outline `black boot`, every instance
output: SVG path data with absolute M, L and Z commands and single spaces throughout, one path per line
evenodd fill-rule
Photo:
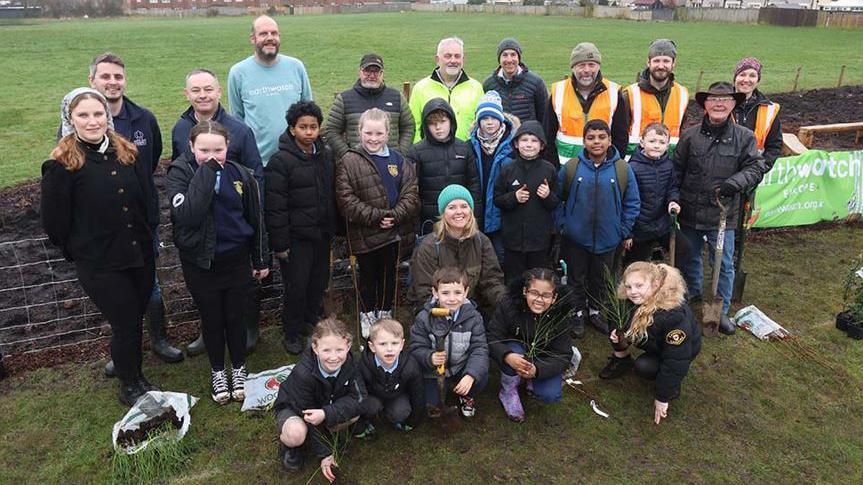
M 159 389 L 151 384 L 143 375 L 139 375 L 135 380 L 136 386 L 137 384 L 143 394 L 150 391 L 159 391 Z
M 115 370 L 114 363 L 112 359 L 109 359 L 109 360 L 106 364 L 104 369 L 104 373 L 107 378 L 111 378 L 115 377 Z
M 199 355 L 205 352 L 206 348 L 202 334 L 200 334 L 197 338 L 187 346 L 187 352 L 190 357 Z
M 719 327 L 719 331 L 723 334 L 727 335 L 731 335 L 735 333 L 736 329 L 735 325 L 727 315 L 723 314 L 720 318 Z
M 570 332 L 573 339 L 580 339 L 584 337 L 585 333 L 585 319 L 583 315 L 576 315 L 572 317 L 571 322 Z
M 141 387 L 138 385 L 137 380 L 133 379 L 128 381 L 121 381 L 119 387 L 119 401 L 126 406 L 132 407 L 144 393 Z
M 147 309 L 147 318 L 149 322 L 150 338 L 150 346 L 154 354 L 164 361 L 170 363 L 174 363 L 182 361 L 184 357 L 181 350 L 171 345 L 167 340 L 164 328 L 165 320 L 165 310 L 161 299 L 149 301 Z
M 303 460 L 301 448 L 290 448 L 279 442 L 279 457 L 284 469 L 290 472 L 294 472 L 299 470 L 302 468 Z

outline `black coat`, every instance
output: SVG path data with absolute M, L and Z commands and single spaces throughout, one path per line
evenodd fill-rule
M 501 68 L 497 67 L 493 72 L 483 83 L 484 92 L 493 90 L 497 91 L 501 98 L 503 111 L 518 117 L 521 122 L 532 120 L 542 122 L 545 117 L 549 94 L 544 81 L 537 75 L 529 70 L 524 64 L 520 64 L 522 72 L 516 75 L 509 81 L 498 75 Z
M 320 373 L 318 360 L 311 348 L 306 348 L 290 374 L 280 385 L 274 408 L 276 415 L 283 409 L 289 409 L 296 415 L 302 418 L 304 410 L 321 409 L 325 412 L 325 421 L 316 427 L 310 426 L 307 436 L 307 440 L 316 456 L 323 458 L 333 453 L 321 435 L 328 435 L 328 429 L 361 415 L 361 404 L 367 395 L 357 365 L 351 353 L 338 373 L 334 387 Z
M 667 154 L 657 160 L 647 157 L 639 146 L 630 158 L 629 162 L 637 181 L 641 203 L 639 215 L 633 230 L 634 240 L 639 241 L 646 241 L 658 238 L 668 233 L 671 227 L 668 206 L 670 201 L 679 202 L 679 189 L 674 185 L 673 164 Z
M 759 107 L 764 104 L 769 104 L 770 100 L 766 96 L 756 89 L 748 100 L 735 108 L 733 112 L 736 123 L 749 129 L 754 131 Z M 763 155 L 768 172 L 776 161 L 781 155 L 783 144 L 780 117 L 777 115 L 766 136 L 764 146 Z
M 212 203 L 218 165 L 212 161 L 199 166 L 193 157 L 183 154 L 169 165 L 167 176 L 167 192 L 171 205 L 171 218 L 173 226 L 173 240 L 179 251 L 181 261 L 206 269 L 211 268 L 215 255 L 217 239 Z M 232 164 L 243 177 L 243 186 L 250 189 L 242 192 L 244 217 L 254 232 L 249 242 L 249 251 L 252 267 L 258 270 L 269 267 L 267 240 L 257 183 L 251 171 L 238 163 L 228 160 L 225 164 Z
M 737 228 L 741 194 L 756 187 L 767 170 L 763 157 L 758 154 L 755 136 L 752 131 L 728 120 L 723 126 L 710 128 L 705 121 L 684 131 L 673 155 L 675 180 L 674 184 L 679 187 L 681 211 L 679 224 L 699 230 L 717 230 L 719 225 L 719 209 L 715 201 L 715 189 L 725 182 L 732 184 L 737 191 L 736 195 L 721 202 L 727 206 L 727 229 Z
M 411 404 L 411 413 L 405 423 L 413 428 L 421 421 L 426 411 L 426 403 L 422 370 L 411 354 L 405 349 L 401 351 L 396 369 L 391 373 L 386 372 L 376 364 L 374 352 L 367 348 L 362 354 L 359 361 L 359 369 L 368 395 L 373 396 L 384 402 L 392 400 L 401 395 L 407 394 Z
M 482 201 L 480 179 L 474 154 L 470 143 L 455 138 L 457 127 L 456 117 L 450 105 L 442 98 L 434 98 L 427 103 L 422 112 L 422 140 L 411 147 L 406 154 L 406 159 L 415 164 L 421 204 L 420 215 L 420 225 L 427 221 L 436 221 L 438 217 L 438 196 L 445 187 L 451 184 L 458 184 L 467 188 L 474 199 L 474 213 L 478 215 L 482 214 Z M 436 110 L 444 111 L 449 117 L 451 122 L 449 141 L 439 143 L 429 132 L 426 121 L 429 114 Z
M 532 345 L 536 347 L 536 357 L 531 360 L 537 369 L 536 379 L 545 379 L 562 373 L 569 367 L 572 356 L 572 343 L 569 331 L 570 324 L 567 314 L 571 306 L 566 303 L 565 298 L 561 298 L 541 316 L 535 315 L 527 306 L 522 290 L 525 282 L 520 277 L 515 284 L 511 285 L 508 294 L 497 307 L 493 316 L 488 325 L 489 352 L 491 356 L 501 367 L 505 365 L 505 357 L 512 352 L 508 343 L 520 343 L 528 353 Z M 543 328 L 537 337 L 537 325 L 540 321 Z
M 112 146 L 103 154 L 80 143 L 86 161 L 78 171 L 68 171 L 56 160 L 46 160 L 42 166 L 41 197 L 41 214 L 43 227 L 50 241 L 61 248 L 66 259 L 98 270 L 109 271 L 144 266 L 146 260 L 153 258 L 152 229 L 159 222 L 155 206 L 156 197 L 152 194 L 152 175 L 149 163 L 120 164 Z
M 558 175 L 554 165 L 540 157 L 529 161 L 517 156 L 512 162 L 503 166 L 494 186 L 494 203 L 500 208 L 502 216 L 502 234 L 504 245 L 507 249 L 514 251 L 527 252 L 548 250 L 551 246 L 552 236 L 555 231 L 552 213 L 561 201 L 557 193 L 557 181 Z M 526 184 L 531 195 L 526 203 L 519 203 L 514 192 Z M 544 200 L 535 193 L 544 181 L 548 182 L 550 193 Z
M 687 304 L 668 310 L 658 310 L 654 313 L 652 325 L 647 328 L 647 339 L 635 345 L 648 353 L 656 355 L 659 360 L 659 370 L 656 377 L 655 392 L 655 399 L 661 402 L 667 402 L 679 396 L 682 381 L 688 372 L 691 363 L 699 353 L 701 348 L 701 328 Z
M 311 155 L 305 153 L 297 146 L 294 137 L 287 131 L 279 137 L 279 149 L 270 159 L 265 169 L 266 186 L 265 211 L 267 228 L 270 238 L 270 244 L 273 251 L 280 252 L 289 248 L 291 239 L 298 239 L 316 241 L 327 239 L 335 234 L 337 223 L 334 177 L 335 166 L 333 152 L 319 139 L 315 141 L 316 152 Z

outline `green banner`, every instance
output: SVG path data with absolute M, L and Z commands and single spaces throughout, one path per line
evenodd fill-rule
M 778 158 L 771 171 L 765 175 L 757 190 L 750 224 L 756 228 L 770 228 L 805 225 L 827 220 L 845 219 L 850 214 L 863 214 L 863 151 L 845 152 L 828 152 L 817 150 L 810 150 L 798 156 Z

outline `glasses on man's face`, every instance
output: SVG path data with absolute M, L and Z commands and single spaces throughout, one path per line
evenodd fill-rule
M 734 101 L 734 98 L 731 96 L 709 96 L 706 100 L 707 102 L 718 103 L 726 103 Z
M 542 299 L 546 301 L 549 301 L 553 299 L 555 295 L 553 292 L 542 292 L 542 293 L 538 291 L 533 289 L 529 289 L 526 293 L 530 297 L 534 299 Z
M 382 71 L 382 69 L 375 66 L 373 67 L 369 66 L 371 67 L 363 68 L 362 70 L 365 74 L 370 75 L 379 75 Z

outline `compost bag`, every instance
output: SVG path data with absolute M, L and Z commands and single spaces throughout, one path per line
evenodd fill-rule
M 146 449 L 153 439 L 164 436 L 167 431 L 167 436 L 178 441 L 183 438 L 190 428 L 190 410 L 199 399 L 184 393 L 150 391 L 141 397 L 119 422 L 114 424 L 112 435 L 112 439 L 115 450 L 124 452 L 131 455 Z
M 294 363 L 285 366 L 248 375 L 245 384 L 245 397 L 240 411 L 261 411 L 271 409 L 277 397 L 280 385 L 288 376 L 294 367 Z

